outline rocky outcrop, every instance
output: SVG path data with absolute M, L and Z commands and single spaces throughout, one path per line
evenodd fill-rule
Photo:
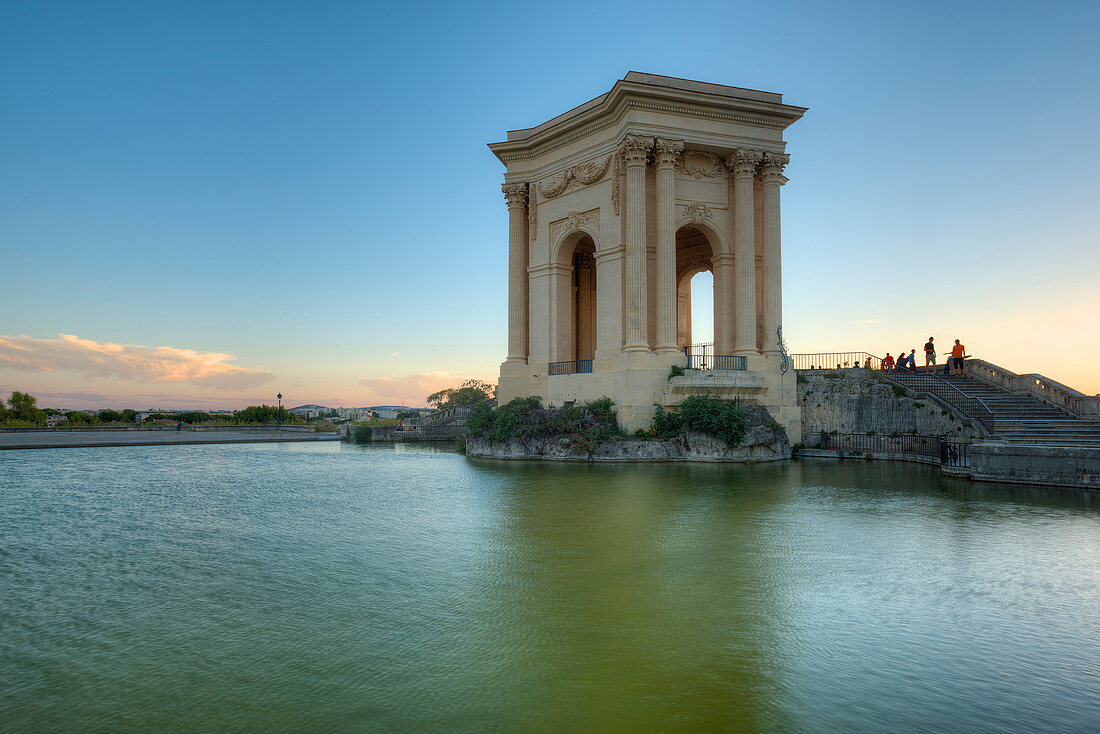
M 947 436 L 953 439 L 969 440 L 978 438 L 983 434 L 969 420 L 931 398 L 919 397 L 901 387 L 885 381 L 876 372 L 866 369 L 846 369 L 833 372 L 801 372 L 798 378 L 798 403 L 802 411 L 803 441 L 807 446 L 815 445 L 822 432 L 896 434 L 915 434 L 929 436 Z
M 790 446 L 785 433 L 763 425 L 756 425 L 749 430 L 739 447 L 729 447 L 723 440 L 701 433 L 689 432 L 670 439 L 624 439 L 602 442 L 588 449 L 577 446 L 568 436 L 520 438 L 493 444 L 482 438 L 469 437 L 466 447 L 468 456 L 485 458 L 607 462 L 688 461 L 711 462 L 760 462 L 787 459 L 791 457 Z

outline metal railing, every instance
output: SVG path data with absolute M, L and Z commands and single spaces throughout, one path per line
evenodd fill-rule
M 747 357 L 743 355 L 714 355 L 714 343 L 704 343 L 686 346 L 685 350 L 689 360 L 688 368 L 696 370 L 747 370 Z
M 916 455 L 938 458 L 941 454 L 940 437 L 908 434 L 893 435 L 875 434 L 847 434 L 822 432 L 819 449 L 836 450 L 840 452 L 873 453 L 886 453 Z
M 882 358 L 865 352 L 837 352 L 831 353 L 796 354 L 790 355 L 795 370 L 831 370 L 853 368 L 859 368 L 882 369 Z
M 915 372 L 906 370 L 892 370 L 884 373 L 887 379 L 902 386 L 934 395 L 959 410 L 966 415 L 977 420 L 985 426 L 991 433 L 995 432 L 994 414 L 980 398 L 968 395 L 953 385 L 933 374 Z
M 549 375 L 560 375 L 590 373 L 594 370 L 592 368 L 593 362 L 592 358 L 585 360 L 581 360 L 554 362 L 549 363 L 548 372 Z
M 898 454 L 927 457 L 938 461 L 942 466 L 961 467 L 969 467 L 968 444 L 943 440 L 943 436 L 927 436 L 908 434 L 893 435 L 871 434 L 846 434 L 821 432 L 818 449 L 833 450 L 843 454 Z
M 958 467 L 970 467 L 970 461 L 968 453 L 968 444 L 955 442 L 941 441 L 941 464 L 945 466 Z

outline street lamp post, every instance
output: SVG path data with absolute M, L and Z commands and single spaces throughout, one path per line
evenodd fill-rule
M 281 392 L 277 394 L 278 403 L 277 422 L 277 431 L 281 432 L 282 414 L 281 400 L 283 396 L 282 396 Z

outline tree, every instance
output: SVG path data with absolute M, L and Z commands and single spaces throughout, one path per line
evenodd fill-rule
M 44 423 L 45 418 L 43 411 L 37 408 L 36 402 L 36 398 L 29 394 L 13 391 L 9 399 L 10 417 L 18 420 L 36 423 Z
M 432 394 L 427 397 L 426 401 L 428 405 L 433 406 L 438 410 L 454 407 L 473 405 L 489 399 L 495 395 L 496 387 L 490 383 L 474 379 L 468 379 L 457 388 L 448 388 Z
M 98 416 L 99 420 L 105 423 L 120 421 L 123 419 L 122 413 L 115 410 L 106 409 L 99 411 Z
M 124 409 L 122 412 L 122 421 L 129 423 L 135 423 L 137 419 L 137 414 L 135 410 L 131 409 Z

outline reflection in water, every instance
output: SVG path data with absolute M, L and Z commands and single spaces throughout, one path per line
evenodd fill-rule
M 13 730 L 152 729 L 588 730 L 592 731 L 807 730 L 1087 730 L 1100 714 L 1100 643 L 1091 631 L 1100 615 L 1100 517 L 1092 494 L 970 484 L 916 464 L 810 461 L 757 465 L 583 465 L 477 461 L 425 446 L 256 445 L 0 452 L 0 720 Z

